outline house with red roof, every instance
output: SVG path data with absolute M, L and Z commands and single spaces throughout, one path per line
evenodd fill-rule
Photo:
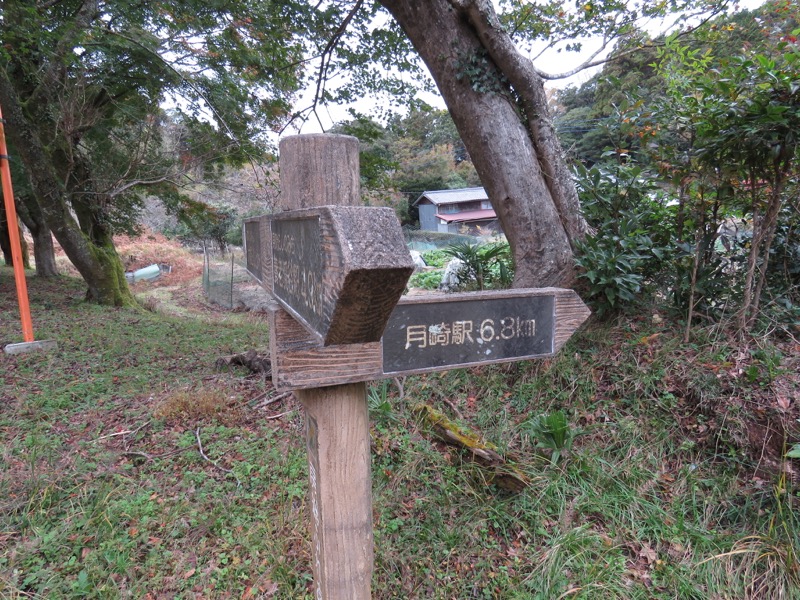
M 421 230 L 449 233 L 485 233 L 489 232 L 500 233 L 500 227 L 496 214 L 483 187 L 426 191 L 412 204 L 419 209 L 420 226 Z

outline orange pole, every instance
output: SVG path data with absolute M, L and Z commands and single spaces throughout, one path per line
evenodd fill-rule
M 19 235 L 19 229 L 15 207 L 8 152 L 6 143 L 2 111 L 0 108 L 0 175 L 7 219 L 12 255 L 14 273 L 22 326 L 24 342 L 28 343 L 34 341 L 32 322 L 31 317 Z

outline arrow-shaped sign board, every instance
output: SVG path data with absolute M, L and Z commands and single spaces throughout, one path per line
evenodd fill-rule
M 546 356 L 554 353 L 555 333 L 555 297 L 551 295 L 521 295 L 485 297 L 475 296 L 456 301 L 443 297 L 435 300 L 401 303 L 393 311 L 382 340 L 383 371 L 387 375 L 399 375 L 409 371 L 424 371 Z
M 270 311 L 270 337 L 274 386 L 279 390 L 300 389 L 363 381 L 457 368 L 546 357 L 555 354 L 591 313 L 573 290 L 554 288 L 538 288 L 451 294 L 433 294 L 401 298 L 388 320 L 383 337 L 379 342 L 322 347 L 286 312 L 276 307 Z

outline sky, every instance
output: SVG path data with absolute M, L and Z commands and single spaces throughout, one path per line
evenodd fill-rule
M 567 72 L 577 67 L 601 45 L 600 39 L 594 41 L 590 40 L 584 44 L 584 51 L 578 53 L 549 51 L 536 60 L 537 66 L 548 73 L 554 74 Z M 319 107 L 318 114 L 325 129 L 329 128 L 335 123 L 350 119 L 348 108 L 352 108 L 363 114 L 369 114 L 376 103 L 376 99 L 366 99 L 348 106 Z M 590 79 L 601 67 L 597 67 L 593 69 L 588 69 L 568 78 L 549 81 L 545 86 L 552 88 L 562 88 L 571 85 L 580 85 Z M 434 107 L 445 108 L 445 104 L 438 94 L 420 93 L 418 97 Z M 300 133 L 317 133 L 323 131 L 323 127 L 313 117 L 302 126 Z M 735 3 L 740 9 L 754 9 L 764 4 L 765 0 L 740 0 Z M 645 27 L 652 35 L 656 35 L 664 31 L 666 23 L 653 21 Z M 289 128 L 282 135 L 293 135 L 299 132 L 295 128 Z M 298 103 L 299 107 L 303 106 L 303 101 Z

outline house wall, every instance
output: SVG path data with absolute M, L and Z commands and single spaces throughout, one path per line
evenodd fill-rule
M 418 205 L 419 212 L 420 226 L 421 230 L 434 231 L 438 231 L 436 212 L 436 206 L 430 203 L 424 203 L 420 202 Z
M 478 201 L 444 204 L 440 205 L 438 212 L 441 214 L 455 214 L 461 212 L 479 210 L 483 208 L 483 204 L 479 199 Z M 490 204 L 488 208 L 492 208 Z
M 456 233 L 466 228 L 463 223 L 449 223 L 442 222 L 437 218 L 437 214 L 450 215 L 468 211 L 474 211 L 493 208 L 488 200 L 475 200 L 463 202 L 451 203 L 444 203 L 437 206 L 426 198 L 422 198 L 417 204 L 419 212 L 420 230 Z M 487 225 L 484 223 L 479 223 L 483 226 Z M 470 229 L 475 230 L 474 226 Z

